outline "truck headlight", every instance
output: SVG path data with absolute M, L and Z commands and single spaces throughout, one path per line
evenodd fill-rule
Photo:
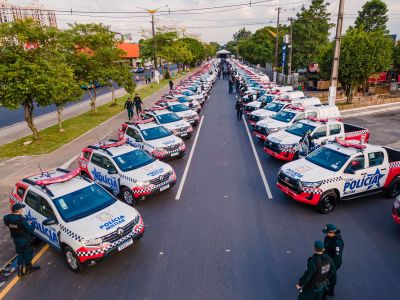
M 135 184 L 139 187 L 143 187 L 148 185 L 148 182 L 146 181 L 136 181 Z
M 322 182 L 323 181 L 311 182 L 304 182 L 302 181 L 301 183 L 302 187 L 311 188 L 319 188 L 321 186 Z
M 91 238 L 89 239 L 85 239 L 82 241 L 85 246 L 92 247 L 100 246 L 102 243 L 102 239 L 100 238 Z

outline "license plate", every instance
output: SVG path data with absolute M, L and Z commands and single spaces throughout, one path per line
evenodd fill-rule
M 187 136 L 187 133 L 182 133 L 181 136 Z
M 166 185 L 160 188 L 160 191 L 163 191 L 169 188 L 169 184 L 167 185 Z
M 176 156 L 180 153 L 176 152 L 175 153 L 171 153 L 170 155 L 171 157 Z
M 129 239 L 129 240 L 125 242 L 118 247 L 118 251 L 120 251 L 133 244 L 133 240 L 131 239 Z

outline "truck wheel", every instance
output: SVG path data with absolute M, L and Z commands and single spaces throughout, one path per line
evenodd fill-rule
M 136 204 L 136 199 L 133 194 L 131 190 L 129 188 L 125 187 L 124 186 L 121 192 L 122 198 L 125 203 L 129 205 L 133 205 Z
M 398 197 L 396 196 L 400 195 L 400 177 L 395 177 L 397 178 L 394 178 L 387 188 L 386 188 L 384 192 L 385 192 L 386 196 L 391 198 Z
M 73 250 L 68 246 L 65 246 L 63 250 L 65 260 L 69 268 L 74 272 L 78 273 L 82 271 L 83 270 L 83 266 L 80 262 L 77 256 Z
M 326 214 L 330 213 L 333 210 L 337 203 L 338 198 L 336 193 L 333 191 L 327 191 L 322 195 L 317 207 L 318 207 L 318 209 L 321 213 Z

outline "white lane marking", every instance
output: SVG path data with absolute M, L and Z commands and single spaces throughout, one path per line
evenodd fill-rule
M 201 128 L 204 118 L 204 116 L 202 116 L 200 123 L 198 126 L 198 128 L 193 144 L 187 163 L 183 174 L 182 179 L 179 186 L 178 191 L 176 195 L 175 200 L 179 200 L 180 199 L 183 188 L 187 175 L 189 168 L 193 155 L 197 142 L 198 138 Z
M 255 148 L 253 140 L 251 135 L 246 121 L 244 117 L 242 117 L 250 142 L 256 161 L 262 180 L 269 199 L 273 199 L 273 197 L 269 186 L 267 181 L 261 164 L 257 153 Z

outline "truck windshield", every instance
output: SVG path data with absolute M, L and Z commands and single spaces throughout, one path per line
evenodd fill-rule
M 126 172 L 134 170 L 149 164 L 156 160 L 145 151 L 140 149 L 139 149 L 114 157 L 113 159 L 117 164 L 120 169 L 124 172 Z
M 195 95 L 192 91 L 188 90 L 186 91 L 185 91 L 181 94 L 184 94 L 186 96 L 191 96 Z
M 117 200 L 107 192 L 103 188 L 96 184 L 93 184 L 89 186 L 79 190 L 73 192 L 53 200 L 58 212 L 64 221 L 67 222 L 75 221 L 86 217 L 95 213 L 115 203 Z
M 309 154 L 305 159 L 321 167 L 333 171 L 339 171 L 348 160 L 349 156 L 329 148 L 324 147 L 320 147 L 314 151 Z
M 186 105 L 182 104 L 175 104 L 177 105 L 173 105 L 169 106 L 170 110 L 173 112 L 180 112 L 190 110 Z
M 310 132 L 311 133 L 314 131 L 315 127 L 316 126 L 314 126 L 300 122 L 297 122 L 285 130 L 287 132 L 300 137 L 303 137 L 306 132 Z
M 286 111 L 281 111 L 279 112 L 270 118 L 283 122 L 288 123 L 297 115 L 295 113 Z
M 182 103 L 185 103 L 190 101 L 190 99 L 186 96 L 180 96 L 179 98 L 178 96 L 178 101 Z
M 163 138 L 172 135 L 167 129 L 162 126 L 158 126 L 152 128 L 141 130 L 141 132 L 145 140 L 153 140 Z
M 166 114 L 158 115 L 157 118 L 160 123 L 163 124 L 174 122 L 182 120 L 183 119 L 174 113 L 168 113 L 170 114 Z
M 274 102 L 267 104 L 267 106 L 265 108 L 266 110 L 274 112 L 279 112 L 284 106 L 284 104 L 279 103 L 275 103 Z

